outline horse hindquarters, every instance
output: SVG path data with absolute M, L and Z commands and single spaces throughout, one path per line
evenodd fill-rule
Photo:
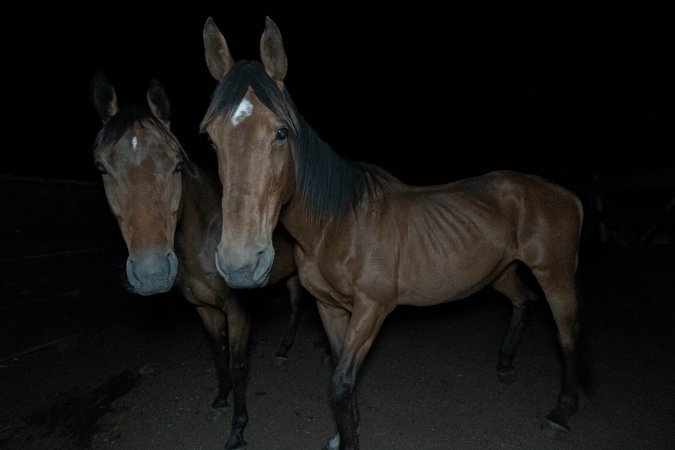
M 555 190 L 551 195 L 541 197 L 532 211 L 537 212 L 538 217 L 530 218 L 529 223 L 536 224 L 537 229 L 526 229 L 530 236 L 521 236 L 521 260 L 528 265 L 542 290 L 550 309 L 557 328 L 557 335 L 563 358 L 563 373 L 561 390 L 554 408 L 547 418 L 544 428 L 557 431 L 569 431 L 568 418 L 578 410 L 578 340 L 580 329 L 578 317 L 578 301 L 576 293 L 576 275 L 580 235 L 583 213 L 580 201 L 575 195 L 567 191 Z

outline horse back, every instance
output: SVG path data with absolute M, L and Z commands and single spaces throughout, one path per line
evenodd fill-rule
M 409 186 L 402 183 L 390 183 L 377 198 L 363 204 L 340 220 L 339 226 L 325 230 L 319 241 L 313 252 L 305 252 L 299 260 L 305 267 L 303 280 L 316 292 L 329 292 L 333 300 L 343 304 L 345 298 L 352 298 L 355 292 L 362 292 L 371 298 L 395 299 L 398 304 L 428 305 L 464 298 L 492 282 L 515 259 L 532 259 L 537 250 L 546 249 L 546 255 L 558 252 L 561 246 L 568 246 L 560 252 L 565 258 L 576 257 L 581 220 L 581 204 L 572 192 L 537 176 L 508 171 L 496 171 L 481 176 L 437 186 Z

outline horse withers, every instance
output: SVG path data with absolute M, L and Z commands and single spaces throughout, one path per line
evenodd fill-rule
M 231 428 L 226 448 L 240 448 L 246 445 L 242 434 L 248 420 L 245 395 L 247 368 L 247 351 L 252 319 L 246 297 L 254 292 L 231 289 L 216 272 L 214 258 L 221 227 L 221 187 L 217 179 L 192 162 L 170 129 L 170 104 L 165 89 L 157 80 L 151 80 L 147 93 L 147 103 L 123 108 L 118 107 L 116 91 L 103 73 L 99 71 L 92 80 L 91 89 L 93 103 L 103 123 L 94 143 L 95 166 L 102 175 L 105 193 L 111 210 L 117 220 L 129 253 L 126 263 L 126 272 L 131 291 L 141 295 L 151 295 L 166 292 L 176 286 L 196 308 L 211 341 L 219 388 L 213 408 L 228 407 L 227 397 L 232 389 L 234 409 Z M 274 242 L 277 249 L 274 263 L 269 269 L 270 283 L 285 282 L 289 293 L 291 316 L 287 331 L 277 353 L 278 358 L 286 358 L 296 333 L 303 292 L 299 282 L 292 252 L 292 241 L 281 227 L 274 232 Z

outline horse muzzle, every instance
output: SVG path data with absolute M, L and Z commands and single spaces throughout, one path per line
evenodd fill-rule
M 170 290 L 173 286 L 176 277 L 178 264 L 176 255 L 172 250 L 160 249 L 155 248 L 140 252 L 128 257 L 126 266 L 127 278 L 134 292 L 140 295 L 146 296 L 156 294 L 164 293 Z
M 219 244 L 215 256 L 215 262 L 217 271 L 231 288 L 239 289 L 264 287 L 268 282 L 275 254 L 274 248 L 270 246 L 265 247 L 261 250 L 244 253 L 240 253 L 240 255 L 251 255 L 248 257 L 233 257 L 231 252 L 229 253 L 222 249 Z

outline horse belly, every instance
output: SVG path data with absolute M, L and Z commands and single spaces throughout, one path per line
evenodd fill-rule
M 404 305 L 427 306 L 448 302 L 465 298 L 475 293 L 493 281 L 509 262 L 502 254 L 496 254 L 488 249 L 481 249 L 481 251 L 473 252 L 475 256 L 457 256 L 449 258 L 430 259 L 427 264 L 410 265 L 408 270 L 400 270 L 399 276 L 398 303 Z

